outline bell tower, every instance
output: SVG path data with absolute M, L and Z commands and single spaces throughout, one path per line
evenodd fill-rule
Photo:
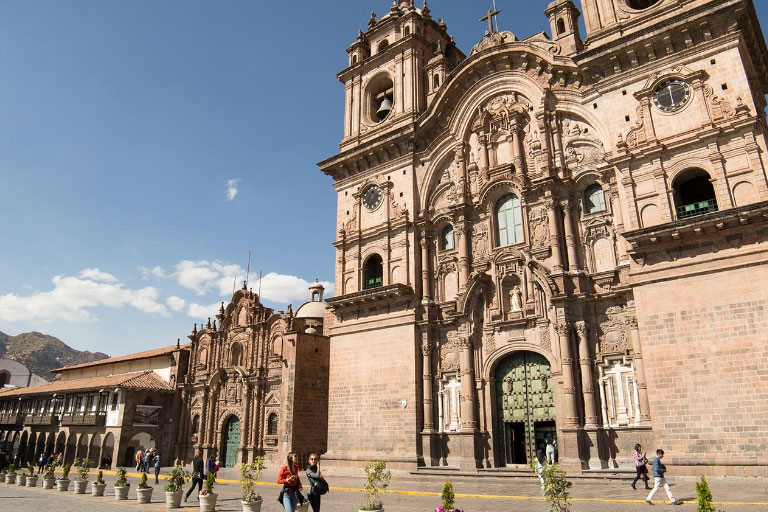
M 579 12 L 572 0 L 555 0 L 545 9 L 545 14 L 549 19 L 551 28 L 552 38 L 560 44 L 565 55 L 572 55 L 582 50 L 583 46 L 580 36 L 578 22 Z
M 657 21 L 660 16 L 676 9 L 680 9 L 681 0 L 582 0 L 582 10 L 585 18 L 586 36 L 585 46 L 593 45 L 599 40 L 601 44 L 624 36 L 649 22 Z
M 365 31 L 360 30 L 355 42 L 347 48 L 349 66 L 338 74 L 338 79 L 345 85 L 345 104 L 344 137 L 340 145 L 342 152 L 413 122 L 427 108 L 427 98 L 431 91 L 432 85 L 424 71 L 430 61 L 437 53 L 446 54 L 449 60 L 455 46 L 442 20 L 437 22 L 432 18 L 426 0 L 420 9 L 415 7 L 413 0 L 394 0 L 387 14 L 380 17 L 372 12 Z

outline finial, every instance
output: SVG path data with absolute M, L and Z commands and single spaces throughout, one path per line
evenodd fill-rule
M 208 317 L 207 326 L 206 326 L 209 330 L 211 327 L 211 321 L 210 317 Z
M 222 300 L 219 312 L 223 315 L 225 311 L 224 308 L 224 303 Z
M 394 14 L 398 14 L 399 15 L 401 13 L 400 8 L 398 4 L 398 0 L 393 0 L 392 6 L 391 7 L 390 12 Z
M 213 323 L 213 329 L 216 330 L 217 328 L 216 320 L 214 320 Z
M 358 33 L 357 37 L 357 41 L 362 42 L 364 41 L 365 37 L 365 36 L 362 30 L 359 30 Z
M 180 347 L 180 338 L 177 338 L 177 342 L 176 347 L 178 350 Z
M 422 10 L 422 17 L 425 19 L 431 19 L 430 12 L 431 12 L 428 6 L 427 0 L 424 0 Z
M 374 24 L 375 26 L 376 20 L 376 15 L 375 11 L 371 11 L 371 16 L 368 22 L 368 24 L 369 28 L 373 27 Z
M 443 18 L 440 18 L 438 24 L 441 29 L 445 31 L 446 29 L 447 31 L 447 26 Z
M 194 323 L 193 328 L 193 334 L 196 334 L 197 332 L 197 325 L 198 324 Z

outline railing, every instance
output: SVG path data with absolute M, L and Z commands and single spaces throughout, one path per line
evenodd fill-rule
M 58 415 L 52 414 L 41 414 L 29 414 L 25 416 L 24 423 L 26 425 L 57 425 L 59 419 Z
M 382 277 L 375 277 L 377 278 L 368 279 L 365 281 L 365 285 L 364 289 L 368 289 L 382 286 Z
M 676 211 L 678 219 L 683 219 L 708 213 L 718 211 L 718 206 L 715 198 L 710 200 L 698 202 L 677 207 Z
M 96 413 L 74 413 L 64 414 L 61 418 L 61 426 L 74 425 L 101 426 L 105 424 L 106 413 L 102 412 L 98 412 Z
M 0 425 L 23 425 L 24 415 L 18 411 L 17 413 L 12 413 L 0 414 Z

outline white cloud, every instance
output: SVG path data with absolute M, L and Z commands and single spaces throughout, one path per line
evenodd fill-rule
M 263 276 L 261 284 L 261 297 L 267 300 L 279 303 L 299 302 L 302 303 L 310 300 L 308 287 L 311 283 L 296 276 L 279 274 L 271 272 Z M 326 292 L 330 293 L 333 289 L 333 283 L 323 281 L 321 283 L 325 288 Z M 258 280 L 252 286 L 248 285 L 256 292 L 259 288 L 259 284 Z
M 149 279 L 150 276 L 157 278 L 163 279 L 168 277 L 164 269 L 160 266 L 155 266 L 151 268 L 140 266 L 139 270 L 142 274 L 143 279 Z
M 179 312 L 185 309 L 186 305 L 186 300 L 182 298 L 175 296 L 171 296 L 166 299 L 166 303 L 172 311 Z
M 79 277 L 85 279 L 89 279 L 94 281 L 98 281 L 111 283 L 115 283 L 119 281 L 114 275 L 101 271 L 97 268 L 86 268 L 80 272 Z
M 245 272 L 239 265 L 231 264 L 224 264 L 218 261 L 211 262 L 204 260 L 195 261 L 189 260 L 184 260 L 175 265 L 175 271 L 172 275 L 181 286 L 193 291 L 198 295 L 204 295 L 211 291 L 215 291 L 224 296 L 231 296 L 232 288 L 236 277 L 244 278 Z
M 235 199 L 238 194 L 238 190 L 237 186 L 241 179 L 229 179 L 227 182 L 227 200 L 231 201 Z
M 93 322 L 97 320 L 90 310 L 99 307 L 119 308 L 129 306 L 146 313 L 168 316 L 168 312 L 165 306 L 158 301 L 160 294 L 158 288 L 148 287 L 133 290 L 125 288 L 114 276 L 94 269 L 86 269 L 77 277 L 55 276 L 52 280 L 54 286 L 52 290 L 22 297 L 12 293 L 0 296 L 0 320 L 7 321 L 37 320 L 48 321 L 56 319 L 72 322 Z
M 205 319 L 213 317 L 218 313 L 221 306 L 220 302 L 208 305 L 201 305 L 193 302 L 189 304 L 188 312 L 188 316 L 201 319 Z

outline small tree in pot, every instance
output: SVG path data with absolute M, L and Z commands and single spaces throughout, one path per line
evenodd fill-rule
M 10 485 L 14 484 L 17 476 L 15 472 L 15 466 L 14 464 L 10 464 L 7 472 L 5 482 Z
M 78 475 L 74 483 L 74 492 L 78 494 L 84 494 L 87 486 L 90 469 L 94 466 L 94 462 L 87 458 L 78 458 L 75 462 L 77 469 L 77 473 Z
M 261 473 L 265 466 L 263 456 L 259 456 L 252 462 L 247 464 L 243 463 L 240 468 L 241 482 L 241 489 L 243 493 L 241 504 L 244 512 L 260 512 L 263 501 L 262 497 L 256 491 L 256 482 L 260 479 Z
M 214 512 L 218 494 L 212 492 L 215 484 L 215 476 L 212 471 L 207 474 L 204 488 L 200 491 L 199 496 L 200 512 Z
M 62 477 L 56 481 L 56 486 L 58 491 L 63 491 L 61 492 L 67 491 L 70 482 L 69 477 L 69 473 L 71 469 L 71 464 L 67 463 L 63 466 L 62 473 Z
M 364 470 L 368 481 L 364 487 L 365 497 L 365 501 L 359 511 L 374 511 L 383 512 L 384 508 L 379 496 L 380 491 L 384 490 L 389 485 L 391 478 L 391 472 L 386 469 L 386 462 L 381 460 L 373 461 L 368 460 Z
M 441 498 L 442 504 L 436 508 L 436 512 L 462 512 L 461 510 L 455 509 L 455 503 L 454 505 L 455 495 L 453 491 L 452 485 L 450 481 L 446 481 L 442 491 Z
M 97 476 L 96 480 L 91 484 L 91 490 L 92 496 L 96 496 L 100 497 L 103 496 L 106 484 L 103 479 L 103 471 L 99 470 Z
M 30 464 L 28 464 L 27 471 L 28 471 L 27 478 L 26 487 L 36 487 L 39 477 L 35 473 L 33 466 Z
M 57 467 L 60 460 L 60 455 L 55 453 L 49 461 L 47 466 L 45 467 L 43 475 L 43 485 L 44 489 L 53 489 L 56 484 L 55 473 L 55 468 Z
M 151 496 L 153 491 L 153 487 L 147 485 L 147 474 L 143 472 L 137 491 L 137 502 L 140 504 L 145 504 L 151 502 Z
M 190 473 L 186 471 L 180 466 L 175 466 L 169 473 L 167 477 L 167 483 L 164 488 L 166 499 L 166 508 L 171 509 L 180 508 L 184 485 L 191 477 Z
M 127 498 L 130 487 L 130 485 L 127 480 L 127 473 L 124 467 L 119 467 L 116 472 L 117 478 L 114 485 L 115 493 L 115 500 L 126 500 Z

